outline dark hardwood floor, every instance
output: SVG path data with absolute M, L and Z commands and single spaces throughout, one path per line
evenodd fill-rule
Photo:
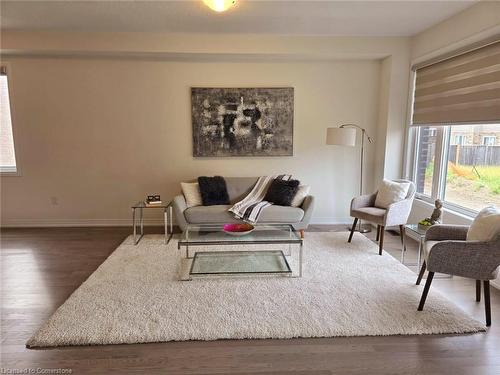
M 47 228 L 43 229 L 2 229 L 1 234 L 1 373 L 8 373 L 9 369 L 72 369 L 72 374 L 127 374 L 131 373 L 162 374 L 452 374 L 500 374 L 500 292 L 492 287 L 492 327 L 485 333 L 470 335 L 397 336 L 275 340 L 225 340 L 209 342 L 180 342 L 147 344 L 71 347 L 43 350 L 29 350 L 23 345 L 31 335 L 108 256 L 130 232 L 130 228 Z M 471 315 L 484 322 L 484 305 L 475 301 L 475 281 L 455 277 L 435 279 L 433 286 Z M 384 256 L 400 257 L 400 244 L 398 236 L 386 232 Z M 310 231 L 346 230 L 344 226 L 311 226 Z M 415 261 L 416 243 L 409 239 L 407 261 Z M 374 240 L 375 231 L 366 235 Z M 148 228 L 153 233 L 157 228 Z

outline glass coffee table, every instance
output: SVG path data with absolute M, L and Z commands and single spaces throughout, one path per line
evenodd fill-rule
M 282 275 L 296 277 L 302 277 L 303 240 L 291 225 L 255 225 L 253 232 L 240 236 L 229 235 L 223 231 L 223 224 L 208 224 L 206 225 L 189 225 L 182 235 L 178 243 L 178 249 L 185 248 L 185 259 L 190 260 L 189 271 L 189 276 L 182 280 L 190 280 L 194 277 L 219 276 L 265 275 Z M 299 245 L 298 264 L 298 269 L 294 274 L 287 258 L 292 256 L 292 245 Z M 230 249 L 236 245 L 247 245 L 243 250 Z M 283 249 L 287 250 L 286 255 Z

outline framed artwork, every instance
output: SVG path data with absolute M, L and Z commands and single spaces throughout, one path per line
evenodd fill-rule
M 191 88 L 193 140 L 193 157 L 260 156 L 293 156 L 293 151 L 294 88 Z

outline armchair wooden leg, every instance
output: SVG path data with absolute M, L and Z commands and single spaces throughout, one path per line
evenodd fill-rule
M 491 315 L 490 294 L 490 285 L 489 280 L 484 280 L 483 283 L 484 295 L 485 305 L 486 325 L 487 326 L 491 326 Z
M 421 299 L 417 310 L 420 311 L 422 311 L 428 294 L 432 281 L 434 274 L 434 272 L 429 272 L 428 275 Z
M 300 236 L 303 240 L 305 236 L 304 230 L 300 230 L 299 232 L 300 234 Z
M 476 302 L 480 302 L 481 298 L 481 280 L 476 280 Z
M 380 225 L 377 225 L 376 241 L 377 242 L 379 241 L 380 237 Z
M 384 236 L 385 227 L 384 226 L 380 226 L 380 232 L 379 249 L 379 255 L 382 255 L 383 248 Z
M 426 268 L 426 264 L 425 259 L 420 270 L 418 276 L 416 283 L 416 285 L 420 285 L 420 283 L 425 272 Z
M 353 235 L 354 232 L 358 221 L 358 218 L 354 218 L 354 220 L 351 230 L 348 241 L 348 243 L 350 243 L 352 239 Z

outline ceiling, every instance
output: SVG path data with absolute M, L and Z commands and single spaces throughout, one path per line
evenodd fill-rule
M 436 24 L 474 4 L 475 0 L 456 1 L 276 1 L 239 0 L 236 6 L 226 13 L 216 13 L 208 9 L 201 1 L 68 1 L 11 1 L 1 0 L 0 22 L 2 30 L 17 30 L 75 31 L 146 32 L 215 33 L 238 33 L 292 35 L 378 36 L 410 36 L 420 32 Z

